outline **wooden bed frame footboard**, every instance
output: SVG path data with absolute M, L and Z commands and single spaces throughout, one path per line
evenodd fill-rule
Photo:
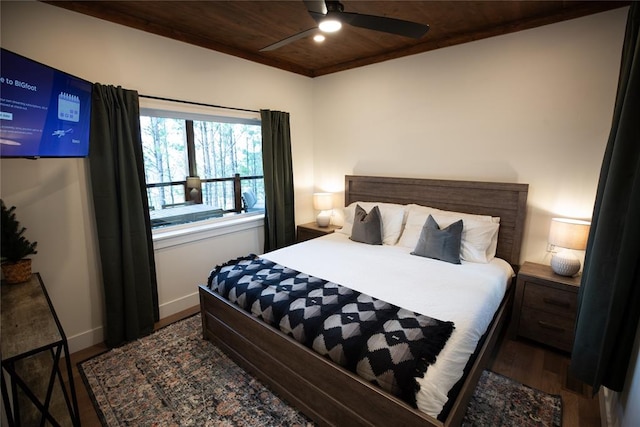
M 204 286 L 199 288 L 204 338 L 212 342 L 242 367 L 255 376 L 282 398 L 320 425 L 333 426 L 429 426 L 438 427 L 459 425 L 463 418 L 469 401 L 483 369 L 487 365 L 496 341 L 507 320 L 511 303 L 511 287 L 494 318 L 475 361 L 445 422 L 440 421 L 418 410 L 305 347 L 280 331 L 252 316 Z
M 287 335 L 257 319 L 204 286 L 199 288 L 204 338 L 211 341 L 241 366 L 253 374 L 285 400 L 321 425 L 344 426 L 367 426 L 390 425 L 415 426 L 456 426 L 460 424 L 476 385 L 491 356 L 497 340 L 510 314 L 513 285 L 509 288 L 475 355 L 475 359 L 445 421 L 440 421 L 416 409 L 305 347 Z M 528 184 L 521 184 L 356 176 L 345 176 L 345 206 L 355 201 L 374 201 L 405 204 L 414 203 L 448 210 L 501 217 L 497 255 L 506 260 L 517 270 L 524 227 Z

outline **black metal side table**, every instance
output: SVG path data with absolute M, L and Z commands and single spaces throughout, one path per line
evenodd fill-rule
M 67 425 L 80 426 L 80 421 L 67 340 L 63 330 L 39 273 L 35 273 L 28 282 L 17 284 L 1 284 L 1 380 L 3 403 L 10 426 L 31 425 Z M 61 357 L 64 357 L 68 376 L 66 386 L 60 366 Z

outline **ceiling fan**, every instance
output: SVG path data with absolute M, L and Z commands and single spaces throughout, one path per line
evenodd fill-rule
M 388 17 L 369 15 L 357 13 L 344 12 L 344 7 L 339 1 L 309 0 L 303 0 L 307 7 L 308 12 L 318 24 L 318 27 L 314 27 L 286 38 L 263 48 L 259 51 L 269 51 L 277 49 L 292 42 L 311 35 L 315 35 L 321 32 L 334 32 L 339 30 L 343 24 L 413 38 L 417 39 L 422 37 L 429 29 L 429 25 L 412 22 Z

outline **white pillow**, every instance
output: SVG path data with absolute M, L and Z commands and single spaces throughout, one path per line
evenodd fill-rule
M 422 211 L 430 213 L 436 213 L 444 215 L 456 216 L 459 219 L 470 219 L 480 221 L 489 221 L 497 223 L 501 222 L 500 221 L 500 217 L 493 217 L 488 215 L 484 215 L 474 214 L 452 211 L 445 210 L 414 204 L 407 205 L 409 211 L 413 209 L 417 211 Z
M 430 213 L 433 214 L 440 210 L 437 209 L 413 204 L 408 206 L 407 218 L 405 224 L 402 234 L 397 244 L 401 246 L 413 249 L 416 247 L 418 241 L 423 227 Z M 436 218 L 436 222 L 440 225 L 440 223 Z
M 335 231 L 346 235 L 351 236 L 354 219 L 356 205 L 360 205 L 367 213 L 375 206 L 378 206 L 381 214 L 383 239 L 383 244 L 388 245 L 395 245 L 401 233 L 406 209 L 405 205 L 377 202 L 354 202 L 343 209 L 344 220 L 344 224 L 342 228 Z
M 463 219 L 463 227 L 461 249 L 461 259 L 469 262 L 484 263 L 490 262 L 495 256 L 497 245 L 497 238 L 500 224 L 495 222 L 479 221 L 468 219 Z
M 461 249 L 461 259 L 470 262 L 489 263 L 495 256 L 500 218 L 483 215 L 479 215 L 449 211 L 417 205 L 408 205 L 409 209 L 405 226 L 397 245 L 414 249 L 418 241 L 423 226 L 430 214 L 443 229 L 459 219 L 463 219 L 463 227 Z

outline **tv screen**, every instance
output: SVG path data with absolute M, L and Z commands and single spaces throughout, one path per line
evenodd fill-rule
M 0 157 L 88 157 L 91 108 L 92 83 L 55 69 L 4 49 L 0 51 Z

